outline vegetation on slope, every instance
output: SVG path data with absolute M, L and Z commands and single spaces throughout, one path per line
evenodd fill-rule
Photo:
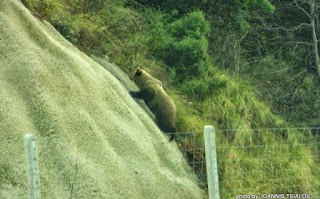
M 256 128 L 287 127 L 287 120 L 294 124 L 298 119 L 309 120 L 317 120 L 318 116 L 314 110 L 319 104 L 318 100 L 310 101 L 318 96 L 316 89 L 316 78 L 311 71 L 305 75 L 301 73 L 291 78 L 294 72 L 303 70 L 299 65 L 305 52 L 299 51 L 300 59 L 291 60 L 292 54 L 277 51 L 282 44 L 287 48 L 285 35 L 281 39 L 273 37 L 275 33 L 265 30 L 261 20 L 273 18 L 280 20 L 281 16 L 271 1 L 265 0 L 249 1 L 245 0 L 221 1 L 204 0 L 176 2 L 141 0 L 137 1 L 87 0 L 70 1 L 64 0 L 22 0 L 36 16 L 48 20 L 71 42 L 86 53 L 101 56 L 105 55 L 127 72 L 136 67 L 148 68 L 152 74 L 160 79 L 176 103 L 178 108 L 177 123 L 178 131 L 202 132 L 204 124 L 213 124 L 220 129 L 247 129 Z M 234 197 L 236 193 L 230 187 L 242 187 L 243 191 L 256 190 L 260 192 L 281 191 L 281 184 L 285 184 L 289 187 L 286 191 L 291 192 L 316 190 L 316 182 L 320 172 L 310 148 L 299 145 L 299 141 L 311 136 L 307 133 L 302 136 L 293 132 L 283 135 L 271 133 L 259 134 L 258 138 L 254 131 L 245 131 L 237 133 L 232 139 L 221 134 L 218 138 L 218 142 L 229 147 L 228 151 L 219 151 L 220 155 L 221 188 L 223 196 Z M 281 162 L 268 158 L 268 147 L 258 155 L 246 150 L 239 150 L 249 144 L 256 147 L 258 141 L 264 146 L 279 146 L 288 142 L 293 143 L 294 148 L 287 147 L 273 154 L 283 160 Z M 272 168 L 284 176 L 282 181 L 258 182 L 255 177 L 267 175 L 268 168 Z M 241 161 L 251 154 L 251 165 Z M 239 179 L 247 178 L 246 182 L 233 180 L 235 173 Z M 228 163 L 223 160 L 238 157 L 234 162 Z M 309 171 L 305 178 L 300 178 L 304 171 Z M 310 90 L 314 90 L 313 96 L 309 100 Z M 298 156 L 298 159 L 290 159 L 291 156 Z M 299 190 L 294 185 L 298 180 Z M 238 149 L 231 146 L 241 146 Z M 267 183 L 263 187 L 260 183 Z M 279 189 L 272 189 L 278 185 Z M 287 170 L 288 166 L 293 170 Z

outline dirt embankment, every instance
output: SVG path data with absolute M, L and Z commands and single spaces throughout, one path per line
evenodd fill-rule
M 42 197 L 62 199 L 69 198 L 73 186 L 73 198 L 203 198 L 204 194 L 197 184 L 197 180 L 190 170 L 174 142 L 169 144 L 167 136 L 162 133 L 146 113 L 129 94 L 125 86 L 107 70 L 74 47 L 67 41 L 47 22 L 41 22 L 30 14 L 28 10 L 17 0 L 0 0 L 0 198 L 27 198 L 27 179 L 23 137 L 27 133 L 33 133 L 37 136 L 40 165 Z

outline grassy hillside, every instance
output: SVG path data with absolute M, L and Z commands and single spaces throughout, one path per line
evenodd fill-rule
M 254 86 L 256 82 L 251 82 L 237 75 L 233 75 L 219 66 L 222 62 L 215 62 L 214 57 L 209 56 L 207 39 L 209 32 L 207 22 L 203 14 L 199 11 L 181 16 L 174 11 L 170 14 L 140 4 L 135 1 L 94 1 L 80 0 L 76 2 L 60 0 L 44 0 L 39 2 L 34 0 L 22 0 L 25 4 L 38 18 L 48 20 L 63 35 L 77 47 L 87 53 L 99 56 L 108 56 L 111 62 L 118 64 L 124 71 L 129 72 L 132 68 L 141 67 L 147 68 L 155 76 L 163 82 L 166 90 L 173 98 L 177 106 L 177 131 L 192 131 L 201 135 L 204 124 L 214 124 L 217 129 L 239 129 L 288 127 L 287 122 L 282 118 L 272 113 L 269 107 L 260 99 L 259 94 Z M 260 133 L 258 137 L 255 131 L 245 131 L 234 134 L 218 136 L 218 145 L 227 147 L 227 149 L 219 151 L 222 198 L 231 198 L 238 194 L 239 189 L 232 189 L 232 187 L 240 187 L 243 191 L 256 190 L 256 193 L 264 193 L 272 191 L 307 192 L 317 190 L 319 185 L 315 183 L 319 179 L 320 173 L 319 164 L 313 154 L 317 152 L 305 145 L 300 145 L 296 140 L 314 139 L 307 134 L 303 134 L 293 131 L 286 136 L 275 133 Z M 279 157 L 278 159 L 267 159 L 270 154 L 267 147 L 258 156 L 245 149 L 249 142 L 252 151 L 261 144 L 265 146 L 281 146 L 291 142 L 293 147 L 284 148 L 272 155 Z M 259 181 L 257 177 L 262 176 L 268 176 L 268 167 L 277 171 L 279 175 L 287 176 L 279 181 Z M 218 57 L 226 64 L 233 64 L 233 60 L 228 57 Z M 225 161 L 231 157 L 238 157 L 237 161 L 231 162 Z M 242 181 L 233 181 L 235 175 L 240 179 L 247 179 Z M 249 157 L 251 164 L 241 161 Z M 293 188 L 281 189 L 282 184 Z M 228 20 L 227 16 L 215 20 Z M 290 159 L 289 156 L 300 156 L 296 159 Z M 219 11 L 223 10 L 228 5 L 223 5 Z M 300 179 L 301 174 L 309 178 Z M 294 186 L 298 181 L 299 189 Z M 288 166 L 295 170 L 287 170 Z M 230 176 L 227 171 L 233 171 Z M 249 25 L 242 22 L 243 26 Z M 309 175 L 304 175 L 306 170 Z

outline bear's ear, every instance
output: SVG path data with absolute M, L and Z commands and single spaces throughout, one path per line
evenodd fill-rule
M 140 76 L 142 74 L 142 70 L 138 68 L 135 73 L 136 76 Z

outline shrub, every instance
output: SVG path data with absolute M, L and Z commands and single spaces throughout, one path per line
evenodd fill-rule
M 201 11 L 194 11 L 188 15 L 171 23 L 167 27 L 167 31 L 158 31 L 157 39 L 154 35 L 150 38 L 156 41 L 151 44 L 151 52 L 154 56 L 163 61 L 169 66 L 173 68 L 176 72 L 178 81 L 181 82 L 188 76 L 197 76 L 204 73 L 207 69 L 209 64 L 209 57 L 207 51 L 208 46 L 208 42 L 206 37 L 209 32 L 209 23 L 205 20 L 204 15 Z

